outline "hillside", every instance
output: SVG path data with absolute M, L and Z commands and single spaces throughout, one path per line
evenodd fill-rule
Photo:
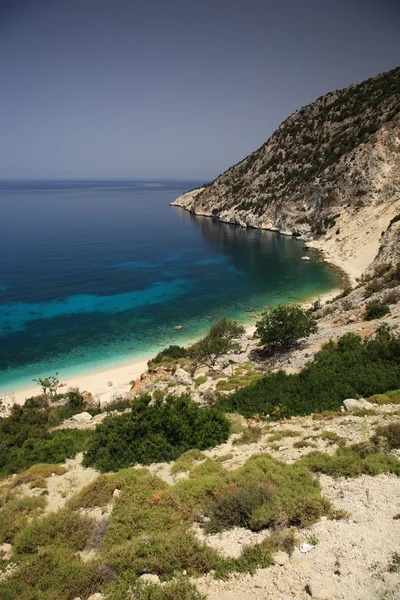
M 286 119 L 263 146 L 223 173 L 212 182 L 177 199 L 172 205 L 179 206 L 197 214 L 212 216 L 229 223 L 278 231 L 285 234 L 302 235 L 316 247 L 324 249 L 335 262 L 346 267 L 353 279 L 364 271 L 378 251 L 380 235 L 400 209 L 400 67 L 376 77 L 318 98 L 314 103 L 302 108 Z

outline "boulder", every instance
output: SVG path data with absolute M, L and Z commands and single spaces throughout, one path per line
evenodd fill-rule
M 246 352 L 243 353 L 239 354 L 234 354 L 229 356 L 229 360 L 231 363 L 238 364 L 244 364 L 249 360 Z
M 369 409 L 374 408 L 374 405 L 364 399 L 346 399 L 343 403 L 345 410 L 349 412 L 361 409 Z
M 105 600 L 105 596 L 102 594 L 98 592 L 97 592 L 93 594 L 86 600 Z
M 333 582 L 326 578 L 314 578 L 307 586 L 311 597 L 317 600 L 334 600 L 340 597 L 335 586 Z
M 300 258 L 302 259 L 300 260 L 305 261 L 310 261 L 310 257 L 306 256 L 304 256 Z
M 12 553 L 12 549 L 13 551 L 12 545 L 8 543 L 3 543 L 5 544 L 0 545 L 0 558 L 2 558 L 4 560 L 10 560 Z
M 91 408 L 93 407 L 97 407 L 98 403 L 98 402 L 94 397 L 91 392 L 87 391 L 83 391 L 81 394 L 82 397 L 87 406 Z
M 175 371 L 174 377 L 175 381 L 185 386 L 192 385 L 193 381 L 193 380 L 188 372 L 183 369 L 179 368 Z
M 87 423 L 92 419 L 92 415 L 91 415 L 87 412 L 83 412 L 72 416 L 71 419 L 71 420 L 76 422 L 79 423 Z
M 154 574 L 144 574 L 139 577 L 139 579 L 142 581 L 153 584 L 158 584 L 160 583 L 160 579 L 158 575 Z

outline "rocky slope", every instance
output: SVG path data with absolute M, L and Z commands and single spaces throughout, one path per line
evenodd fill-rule
M 367 268 L 378 251 L 381 233 L 386 230 L 390 221 L 400 210 L 400 67 L 361 83 L 326 95 L 291 115 L 273 134 L 263 146 L 205 186 L 183 195 L 172 203 L 197 214 L 211 216 L 225 222 L 277 231 L 291 235 L 300 234 L 313 241 L 314 247 L 323 249 L 342 266 L 346 267 L 353 279 Z

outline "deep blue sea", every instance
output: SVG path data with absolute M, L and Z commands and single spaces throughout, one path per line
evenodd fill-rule
M 245 310 L 251 306 L 256 313 L 264 306 L 303 300 L 328 292 L 340 285 L 339 276 L 311 255 L 311 262 L 300 261 L 304 252 L 300 241 L 269 232 L 223 224 L 210 218 L 196 217 L 181 209 L 169 207 L 169 202 L 202 182 L 128 182 L 96 181 L 74 182 L 0 182 L 0 392 L 30 384 L 33 377 L 44 376 L 58 372 L 62 376 L 119 365 L 160 350 L 161 344 L 182 343 L 204 333 L 213 321 L 224 315 L 250 322 L 253 316 Z M 173 328 L 182 324 L 180 332 Z

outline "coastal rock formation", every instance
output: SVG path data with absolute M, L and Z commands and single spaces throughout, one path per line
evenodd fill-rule
M 276 231 L 286 235 L 301 235 L 312 241 L 312 247 L 323 249 L 327 256 L 349 271 L 353 279 L 361 274 L 370 264 L 379 250 L 381 234 L 400 210 L 400 67 L 340 91 L 331 92 L 296 112 L 283 122 L 264 145 L 202 188 L 187 193 L 170 204 L 182 207 L 196 214 L 214 217 L 224 222 Z

